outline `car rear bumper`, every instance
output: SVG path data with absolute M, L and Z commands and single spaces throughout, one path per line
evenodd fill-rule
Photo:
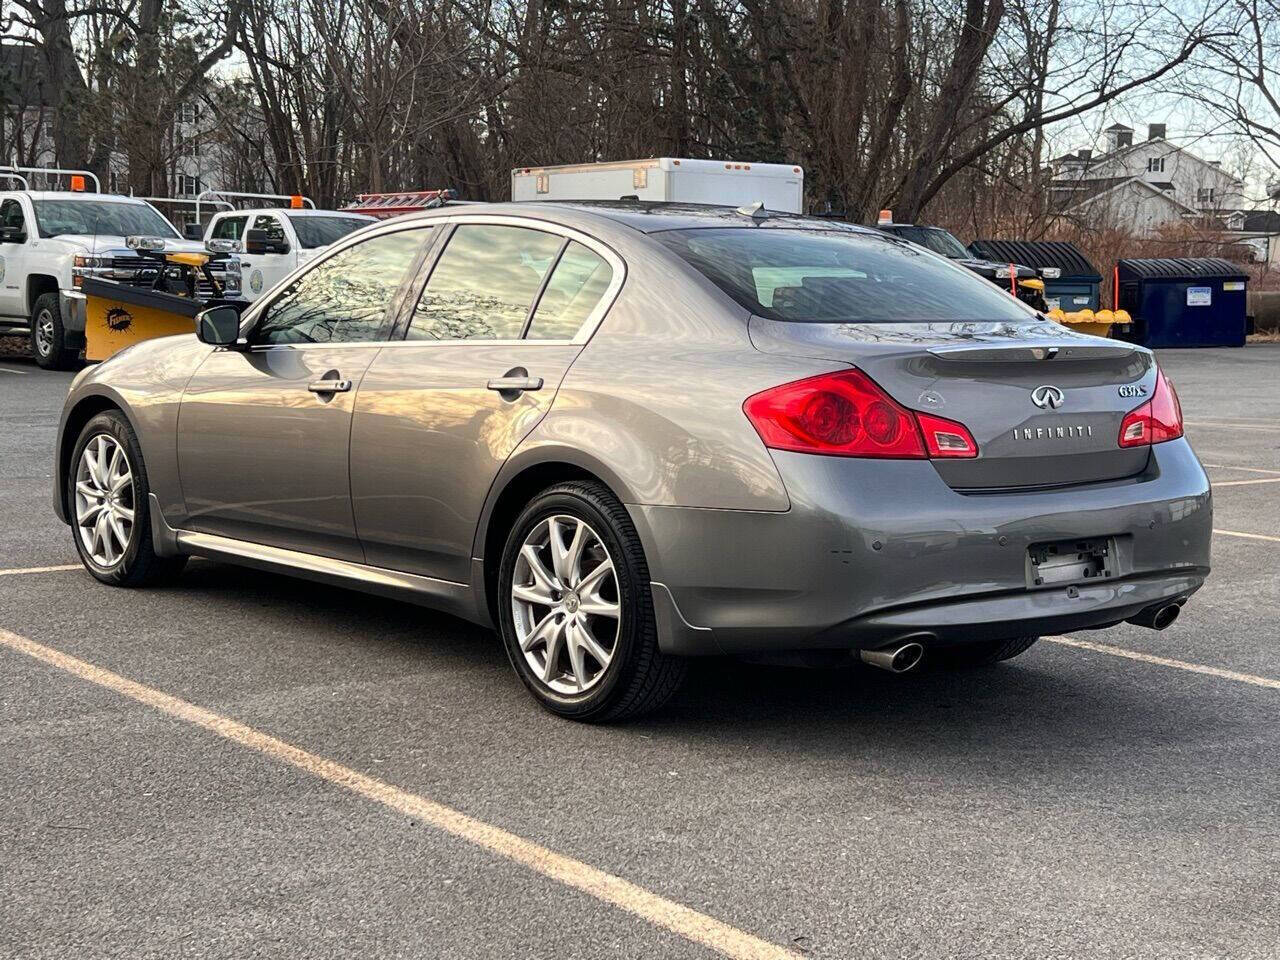
M 1147 469 L 1134 479 L 1048 490 L 963 495 L 947 486 L 927 461 L 877 461 L 774 452 L 793 507 L 787 512 L 728 511 L 635 505 L 629 508 L 646 549 L 664 650 L 689 654 L 879 647 L 909 633 L 929 633 L 940 643 L 1087 629 L 1117 623 L 1158 602 L 1184 599 L 1200 587 L 1209 571 L 1212 506 L 1208 479 L 1185 439 L 1154 446 Z M 1109 579 L 1070 586 L 1029 588 L 1026 557 L 1031 544 L 1089 538 L 1113 538 L 1114 574 Z

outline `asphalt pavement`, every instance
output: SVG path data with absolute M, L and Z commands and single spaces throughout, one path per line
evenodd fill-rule
M 1044 641 L 1015 661 L 987 670 L 906 675 L 701 662 L 665 712 L 624 726 L 587 727 L 551 718 L 527 697 L 492 634 L 418 607 L 198 560 L 172 588 L 139 591 L 110 590 L 77 569 L 17 572 L 76 563 L 70 533 L 51 513 L 52 445 L 70 374 L 46 373 L 22 358 L 0 359 L 0 957 L 212 957 L 673 958 L 694 957 L 1273 958 L 1280 955 L 1280 355 L 1261 343 L 1243 349 L 1166 352 L 1159 357 L 1181 393 L 1190 438 L 1215 481 L 1214 575 L 1171 630 L 1160 633 L 1129 626 L 1081 634 L 1095 649 Z

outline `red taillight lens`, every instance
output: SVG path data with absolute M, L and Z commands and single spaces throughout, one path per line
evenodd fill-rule
M 850 369 L 790 383 L 755 394 L 745 401 L 743 409 L 766 445 L 775 449 L 856 457 L 925 458 L 926 452 L 919 431 L 909 412 L 900 406 L 860 370 Z
M 1172 384 L 1157 366 L 1157 374 L 1153 398 L 1127 414 L 1122 423 L 1118 440 L 1120 447 L 1132 447 L 1164 442 L 1183 436 L 1183 423 L 1180 403 Z
M 786 384 L 754 395 L 744 403 L 744 411 L 768 448 L 842 456 L 890 458 L 977 457 L 977 446 L 964 424 L 903 408 L 862 371 L 852 369 Z
M 921 412 L 914 412 L 923 434 L 930 458 L 972 458 L 978 455 L 977 445 L 969 431 L 963 424 Z

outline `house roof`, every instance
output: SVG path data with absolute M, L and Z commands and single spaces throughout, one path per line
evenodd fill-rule
M 1086 178 L 1079 180 L 1056 181 L 1055 189 L 1065 192 L 1067 187 L 1076 187 L 1080 189 L 1072 189 L 1064 198 L 1059 212 L 1067 212 L 1113 191 L 1132 184 L 1140 189 L 1146 190 L 1179 208 L 1185 213 L 1191 215 L 1200 215 L 1200 211 L 1180 201 L 1166 193 L 1155 185 L 1135 176 L 1123 177 Z
M 29 107 L 52 106 L 48 82 L 47 61 L 36 47 L 21 43 L 0 43 L 0 103 L 8 106 Z
M 1257 210 L 1245 212 L 1242 230 L 1246 232 L 1273 233 L 1280 234 L 1280 212 L 1272 211 Z
M 1133 132 L 1133 128 L 1118 122 L 1107 128 L 1104 132 L 1121 131 L 1126 131 Z

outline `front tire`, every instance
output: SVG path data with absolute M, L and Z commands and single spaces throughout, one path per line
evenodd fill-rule
M 119 587 L 140 587 L 173 578 L 184 568 L 187 557 L 160 557 L 155 553 L 150 526 L 149 487 L 140 445 L 128 420 L 117 410 L 100 413 L 85 425 L 73 450 L 66 479 L 68 508 L 76 548 L 86 569 L 101 582 Z
M 659 649 L 647 566 L 637 533 L 624 507 L 607 488 L 595 482 L 567 482 L 545 489 L 519 515 L 508 536 L 499 571 L 499 629 L 510 661 L 525 685 L 544 708 L 560 716 L 587 722 L 615 721 L 659 709 L 674 693 L 687 672 L 685 660 L 664 655 Z
M 31 315 L 31 339 L 32 351 L 37 365 L 48 370 L 64 370 L 73 368 L 78 362 L 78 352 L 67 348 L 65 331 L 61 316 L 58 292 L 41 294 L 36 300 Z

